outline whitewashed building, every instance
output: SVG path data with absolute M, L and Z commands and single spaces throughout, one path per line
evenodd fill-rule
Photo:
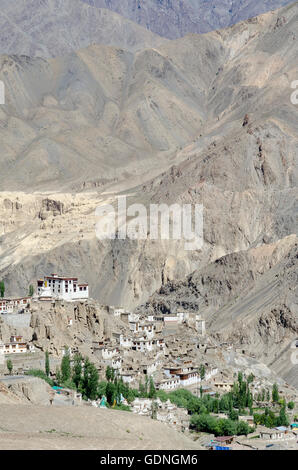
M 117 347 L 113 347 L 103 346 L 98 348 L 97 348 L 102 359 L 105 360 L 110 360 L 119 355 L 119 348 Z
M 153 341 L 144 337 L 139 337 L 141 338 L 134 339 L 133 342 L 132 350 L 138 351 L 141 352 L 152 351 L 153 347 Z
M 22 336 L 11 336 L 10 341 L 11 342 L 5 343 L 0 343 L 0 353 L 3 354 L 13 354 L 26 353 L 27 351 L 27 343 L 24 341 Z
M 13 313 L 25 308 L 29 305 L 31 301 L 31 297 L 24 297 L 20 298 L 15 298 L 3 299 L 5 298 L 0 299 L 0 314 L 4 314 Z
M 129 349 L 133 346 L 133 341 L 131 337 L 125 336 L 122 333 L 120 336 L 120 346 L 124 348 Z
M 203 319 L 202 319 L 200 315 L 196 315 L 196 330 L 200 335 L 204 336 L 206 333 L 206 321 Z
M 121 317 L 119 316 L 122 316 L 120 315 L 125 313 L 125 309 L 121 307 L 109 306 L 108 309 L 109 313 L 116 317 Z
M 171 377 L 173 378 L 166 379 L 157 384 L 157 388 L 161 390 L 173 390 L 179 388 L 180 384 L 180 378 L 178 377 Z
M 59 276 L 56 274 L 51 274 L 51 276 L 47 276 L 42 280 L 37 280 L 37 295 L 40 299 L 44 298 L 48 299 L 52 298 L 57 299 L 68 301 L 83 300 L 89 298 L 89 287 L 87 283 L 79 283 L 77 277 L 71 277 Z

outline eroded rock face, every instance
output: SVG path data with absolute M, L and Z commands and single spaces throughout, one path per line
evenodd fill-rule
M 46 220 L 49 216 L 53 216 L 62 215 L 64 212 L 64 204 L 60 201 L 52 200 L 47 198 L 42 201 L 42 205 L 41 209 L 39 213 L 39 218 L 42 220 Z
M 11 393 L 18 398 L 24 403 L 28 402 L 35 405 L 49 405 L 49 401 L 51 393 L 51 387 L 43 380 L 36 377 L 27 377 L 23 380 L 17 380 L 13 383 L 9 384 L 8 388 Z
M 44 351 L 47 350 L 57 356 L 61 356 L 63 349 L 67 346 L 86 354 L 91 355 L 93 342 L 100 341 L 110 335 L 110 331 L 113 325 L 113 318 L 110 317 L 105 307 L 101 307 L 97 304 L 89 301 L 85 303 L 83 302 L 66 303 L 60 301 L 52 302 L 39 303 L 37 311 L 33 312 L 30 326 L 32 330 L 32 340 L 37 349 Z

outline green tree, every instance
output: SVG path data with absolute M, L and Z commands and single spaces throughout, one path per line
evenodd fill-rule
M 201 363 L 199 370 L 199 372 L 201 380 L 203 380 L 205 377 L 206 370 L 204 365 L 202 364 Z
M 150 377 L 149 386 L 149 398 L 155 398 L 156 396 L 156 391 L 153 379 L 154 378 Z
M 62 378 L 61 371 L 57 366 L 56 371 L 55 378 L 55 382 L 57 386 L 61 386 L 62 382 Z
M 70 356 L 68 351 L 65 351 L 65 353 L 62 359 L 61 366 L 61 373 L 62 383 L 64 383 L 68 381 L 70 379 L 71 375 L 71 371 Z
M 5 290 L 5 286 L 4 281 L 1 281 L 0 284 L 0 294 L 1 298 L 4 298 Z
M 141 397 L 145 398 L 146 396 L 146 389 L 144 384 L 140 381 L 139 384 L 139 393 L 140 397 Z
M 279 401 L 279 396 L 278 387 L 276 383 L 273 384 L 272 393 L 272 400 L 275 404 L 276 403 Z
M 243 421 L 239 421 L 237 424 L 237 435 L 245 435 L 247 436 L 252 430 L 248 424 L 249 423 L 247 423 Z
M 114 383 L 110 382 L 108 382 L 106 388 L 106 393 L 107 401 L 111 406 L 116 398 L 116 387 Z
M 12 374 L 13 366 L 12 361 L 9 359 L 8 358 L 6 365 L 7 365 L 7 369 L 8 369 L 10 375 Z
M 103 381 L 99 382 L 98 387 L 98 388 L 97 392 L 99 397 L 100 399 L 104 394 L 106 397 L 106 393 L 107 383 L 108 382 Z
M 73 368 L 72 373 L 72 378 L 77 390 L 79 390 L 82 380 L 82 357 L 80 354 L 76 354 L 74 358 Z
M 91 399 L 92 400 L 96 399 L 98 395 L 98 372 L 95 366 L 90 361 L 86 359 L 84 365 L 83 386 L 83 395 L 87 398 Z
M 233 421 L 237 421 L 239 418 L 238 412 L 234 409 L 233 409 L 229 412 L 228 416 L 230 420 L 231 419 Z
M 292 401 L 288 402 L 288 405 L 287 405 L 290 410 L 293 410 L 295 406 L 295 403 Z
M 50 374 L 50 369 L 49 354 L 47 350 L 46 349 L 45 356 L 45 372 L 47 376 L 48 378 Z
M 277 425 L 280 426 L 289 426 L 289 420 L 285 410 L 287 410 L 286 409 L 285 405 L 281 407 L 279 415 L 277 419 Z
M 30 285 L 29 288 L 29 295 L 31 298 L 34 294 L 34 289 L 33 285 Z
M 108 382 L 114 380 L 115 372 L 114 374 L 114 369 L 109 366 L 107 366 L 106 371 L 106 378 Z

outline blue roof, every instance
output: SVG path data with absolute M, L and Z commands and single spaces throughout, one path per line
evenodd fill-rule
M 282 431 L 286 431 L 287 429 L 287 427 L 283 426 L 279 426 L 274 428 L 277 430 Z

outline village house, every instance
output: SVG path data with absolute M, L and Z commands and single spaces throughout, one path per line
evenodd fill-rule
M 288 432 L 287 428 L 282 426 L 281 427 L 277 427 L 273 429 L 271 429 L 264 427 L 259 428 L 258 430 L 260 434 L 260 438 L 266 440 L 281 440 L 285 439 L 285 436 Z
M 146 415 L 144 416 L 151 414 L 152 410 L 152 400 L 148 398 L 139 398 L 137 397 L 132 403 L 132 412 L 141 415 Z
M 154 324 L 152 323 L 146 323 L 148 322 L 139 324 L 138 330 L 140 333 L 144 333 L 148 339 L 152 339 L 154 336 Z
M 116 356 L 118 357 L 113 357 L 111 361 L 111 367 L 114 369 L 121 370 L 122 362 L 122 357 L 120 356 Z
M 232 390 L 234 383 L 232 382 L 214 382 L 213 384 L 215 388 L 219 391 L 226 392 L 230 392 Z
M 120 317 L 121 321 L 122 321 L 127 324 L 129 324 L 130 314 L 131 316 L 130 312 L 124 311 L 126 312 L 122 312 L 120 315 Z
M 1 300 L 0 301 L 0 314 L 4 314 L 13 313 L 13 307 L 12 303 L 10 303 L 7 299 L 3 299 Z
M 129 314 L 128 321 L 131 322 L 139 322 L 140 318 L 140 315 L 138 314 L 129 312 Z
M 137 333 L 139 330 L 139 320 L 132 320 L 134 321 L 130 321 L 129 324 L 130 329 L 133 333 Z
M 121 380 L 122 378 L 123 383 L 127 384 L 131 384 L 135 378 L 135 373 L 128 371 L 122 371 L 120 374 Z
M 200 379 L 198 374 L 197 371 L 193 370 L 192 371 L 182 372 L 178 374 L 178 375 L 180 379 L 180 385 L 185 387 L 188 386 L 195 384 L 197 384 L 199 380 Z
M 168 400 L 166 402 L 162 402 L 159 398 L 153 400 L 145 398 L 136 398 L 132 403 L 132 411 L 137 414 L 151 417 L 155 414 L 154 418 L 158 421 L 169 424 L 170 425 L 181 431 L 187 429 L 189 425 L 189 420 L 188 413 L 186 409 L 179 408 Z
M 166 326 L 173 325 L 179 325 L 177 324 L 181 323 L 180 318 L 177 314 L 166 314 L 168 315 L 164 315 L 164 320 L 163 318 L 164 323 Z
M 179 321 L 180 323 L 184 322 L 188 322 L 191 314 L 188 312 L 177 312 L 177 317 L 178 315 Z
M 253 426 L 254 424 L 254 417 L 249 415 L 242 415 L 244 416 L 239 416 L 239 421 L 241 421 L 246 422 L 248 425 Z
M 156 385 L 157 389 L 161 390 L 165 390 L 165 391 L 169 390 L 173 390 L 179 388 L 180 384 L 180 378 L 178 377 L 170 377 L 172 378 L 168 378 L 161 380 L 162 381 L 156 383 Z
M 100 358 L 104 360 L 110 360 L 119 355 L 119 348 L 116 346 L 98 346 L 98 348 L 95 344 L 93 347 L 93 350 L 97 350 L 99 353 Z
M 133 340 L 130 336 L 126 336 L 122 334 L 121 334 L 119 338 L 119 342 L 120 346 L 126 349 L 131 349 L 133 345 Z
M 17 336 L 13 335 L 10 339 L 10 342 L 6 343 L 0 343 L 0 353 L 3 354 L 11 354 L 26 353 L 27 351 L 27 343 L 24 341 L 22 336 Z
M 218 368 L 216 367 L 211 367 L 206 370 L 204 380 L 209 380 L 213 377 L 218 374 Z
M 226 446 L 232 444 L 235 438 L 234 436 L 217 436 L 219 437 L 215 437 L 214 440 L 217 444 Z
M 156 338 L 156 336 L 153 340 L 153 344 L 156 348 L 162 350 L 162 352 L 165 348 L 165 342 L 163 337 L 160 337 Z
M 109 306 L 108 309 L 109 313 L 113 315 L 115 317 L 121 317 L 122 314 L 125 314 L 125 309 L 121 307 Z
M 135 338 L 133 339 L 133 343 L 132 350 L 141 352 L 152 351 L 153 347 L 153 341 L 143 336 L 139 336 L 141 337 Z
M 161 361 L 155 360 L 157 361 L 151 361 L 143 362 L 140 367 L 143 373 L 144 374 L 149 376 L 153 374 L 157 369 L 160 364 Z
M 5 298 L 0 299 L 0 314 L 7 314 L 17 312 L 26 308 L 30 306 L 31 301 L 31 297 L 21 297 L 23 298 L 19 298 L 3 299 Z
M 74 277 L 69 277 L 59 276 L 56 274 L 51 274 L 51 276 L 45 276 L 43 280 L 37 280 L 37 295 L 40 300 L 51 299 L 55 298 L 56 299 L 68 301 L 84 300 L 89 298 L 89 288 L 87 283 L 78 283 L 78 278 Z

